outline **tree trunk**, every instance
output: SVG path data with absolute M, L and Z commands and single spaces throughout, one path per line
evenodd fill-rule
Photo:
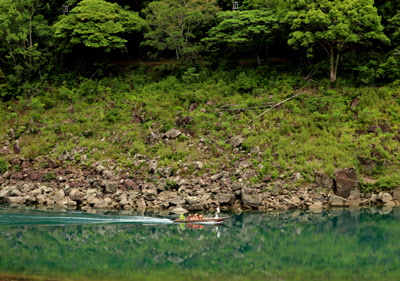
M 337 60 L 335 60 L 335 54 L 333 46 L 330 46 L 330 81 L 333 82 L 336 80 L 337 76 Z

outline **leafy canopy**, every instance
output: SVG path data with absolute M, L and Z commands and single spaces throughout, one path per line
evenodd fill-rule
M 374 0 L 337 0 L 333 1 L 329 0 L 290 0 L 288 3 L 288 12 L 286 16 L 286 20 L 291 26 L 291 31 L 288 43 L 296 48 L 303 47 L 308 48 L 308 53 L 311 57 L 315 44 L 322 46 L 330 58 L 330 75 L 331 81 L 335 81 L 339 55 L 346 49 L 353 44 L 368 43 L 372 40 L 378 40 L 389 44 L 389 39 L 385 36 L 381 22 L 381 18 L 378 16 L 377 9 L 373 6 Z
M 123 9 L 118 4 L 109 2 L 102 0 L 82 0 L 76 7 L 72 9 L 68 15 L 62 16 L 61 20 L 54 24 L 55 32 L 55 36 L 69 40 L 70 44 L 82 44 L 87 47 L 96 48 L 106 48 L 106 52 L 112 49 L 123 49 L 127 40 L 121 37 L 123 33 L 130 33 L 135 31 L 139 31 L 146 26 L 145 22 L 137 13 Z
M 186 59 L 196 54 L 201 50 L 201 46 L 196 39 L 201 32 L 202 28 L 214 19 L 215 15 L 218 11 L 215 0 L 165 0 L 161 1 L 152 1 L 144 11 L 147 15 L 146 18 L 151 28 L 145 35 L 145 40 L 142 45 L 150 46 L 159 51 L 170 50 L 175 51 L 176 59 Z
M 217 15 L 218 24 L 209 31 L 209 36 L 203 40 L 212 45 L 224 44 L 230 47 L 242 47 L 252 52 L 260 65 L 259 53 L 261 48 L 268 42 L 272 41 L 274 37 L 274 33 L 278 28 L 278 18 L 272 11 L 262 10 L 246 10 L 244 11 L 229 11 L 219 12 Z

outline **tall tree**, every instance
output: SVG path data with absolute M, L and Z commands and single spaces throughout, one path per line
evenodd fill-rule
M 330 64 L 329 75 L 331 81 L 337 80 L 337 71 L 341 54 L 349 47 L 355 44 L 367 44 L 375 40 L 386 43 L 390 42 L 383 32 L 383 27 L 381 24 L 381 19 L 377 13 L 377 9 L 373 6 L 374 2 L 373 0 L 304 0 L 288 0 L 288 11 L 286 16 L 286 20 L 291 26 L 291 31 L 288 43 L 296 48 L 301 47 L 307 48 L 311 56 L 314 46 L 318 45 L 322 47 L 328 55 Z
M 38 11 L 44 8 L 40 0 L 0 0 L 0 60 L 7 66 L 13 68 L 16 73 L 23 73 L 26 75 L 32 76 L 37 67 L 35 64 L 40 58 L 41 52 L 38 47 L 41 39 L 49 33 L 49 28 L 46 23 L 46 20 L 38 14 Z
M 222 44 L 229 47 L 240 47 L 251 52 L 257 60 L 258 65 L 261 65 L 260 51 L 265 47 L 265 44 L 272 41 L 274 37 L 274 32 L 279 28 L 277 15 L 271 11 L 261 10 L 247 10 L 243 11 L 229 11 L 219 12 L 217 15 L 218 24 L 209 30 L 209 36 L 203 40 L 213 45 Z
M 198 34 L 202 27 L 215 18 L 215 14 L 219 11 L 215 0 L 164 0 L 151 2 L 144 11 L 147 15 L 146 18 L 151 28 L 145 35 L 145 41 L 141 44 L 152 47 L 159 51 L 170 50 L 175 51 L 176 58 L 185 60 L 197 54 L 201 49 L 201 44 L 199 43 Z
M 60 20 L 54 24 L 55 36 L 63 39 L 71 45 L 83 45 L 92 48 L 104 48 L 105 51 L 110 51 L 113 49 L 123 49 L 127 40 L 121 36 L 125 33 L 129 33 L 142 30 L 146 26 L 146 22 L 135 12 L 129 11 L 122 8 L 117 3 L 112 3 L 102 0 L 83 0 L 65 16 L 61 16 Z

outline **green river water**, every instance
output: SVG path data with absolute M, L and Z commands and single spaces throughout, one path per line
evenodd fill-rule
M 302 211 L 275 213 L 244 213 L 240 215 L 226 213 L 221 216 L 234 215 L 223 225 L 190 226 L 171 223 L 172 215 L 116 213 L 90 214 L 76 211 L 46 211 L 0 206 L 0 280 L 154 280 L 158 281 L 201 280 L 253 280 L 400 280 L 400 209 L 383 210 L 379 209 L 329 210 L 318 213 Z

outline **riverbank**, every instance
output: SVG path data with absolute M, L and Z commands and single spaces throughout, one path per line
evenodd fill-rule
M 225 208 L 271 210 L 298 208 L 318 209 L 336 206 L 382 205 L 393 206 L 398 204 L 400 181 L 400 141 L 400 90 L 395 86 L 359 88 L 316 84 L 285 75 L 277 76 L 261 68 L 256 70 L 248 69 L 237 69 L 233 71 L 198 71 L 194 69 L 189 73 L 160 76 L 152 70 L 127 72 L 125 76 L 95 80 L 86 79 L 41 89 L 36 96 L 0 103 L 0 172 L 1 198 L 2 202 L 70 206 L 79 206 L 84 208 L 159 209 L 184 208 L 188 210 L 211 210 L 219 206 Z
M 201 177 L 193 175 L 186 176 L 172 175 L 171 171 L 164 168 L 156 169 L 147 179 L 135 177 L 112 161 L 93 164 L 91 169 L 81 169 L 74 167 L 66 167 L 63 160 L 54 160 L 44 157 L 32 161 L 19 159 L 20 163 L 14 162 L 22 167 L 22 171 L 16 172 L 9 171 L 0 176 L 0 202 L 15 204 L 36 204 L 48 206 L 58 205 L 62 207 L 88 209 L 114 209 L 159 211 L 168 210 L 173 212 L 196 211 L 212 211 L 218 207 L 235 211 L 250 210 L 269 211 L 278 210 L 301 209 L 320 210 L 332 207 L 384 206 L 390 208 L 400 205 L 400 188 L 391 191 L 375 193 L 371 192 L 365 193 L 360 193 L 360 182 L 355 169 L 336 169 L 334 178 L 319 172 L 315 173 L 316 184 L 304 183 L 294 187 L 296 183 L 301 182 L 302 178 L 301 173 L 295 173 L 290 179 L 268 180 L 258 183 L 252 183 L 244 170 L 238 171 L 238 167 L 246 167 L 246 160 L 242 161 L 232 168 L 223 170 L 212 174 L 205 171 Z M 143 155 L 135 155 L 136 162 L 150 167 L 154 162 Z M 38 169 L 34 167 L 49 167 Z

